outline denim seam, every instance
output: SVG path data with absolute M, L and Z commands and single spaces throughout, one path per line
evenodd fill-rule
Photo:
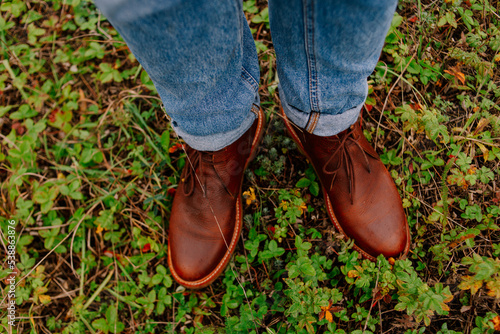
M 242 66 L 242 71 L 241 76 L 256 92 L 258 89 L 258 84 L 257 82 L 249 72 Z
M 313 10 L 314 6 L 313 1 L 315 0 L 305 0 L 304 3 L 305 37 L 306 59 L 307 57 L 309 80 L 309 91 L 310 95 L 311 111 L 315 111 L 319 112 L 318 93 L 318 81 L 316 67 L 316 62 L 314 54 L 314 14 Z

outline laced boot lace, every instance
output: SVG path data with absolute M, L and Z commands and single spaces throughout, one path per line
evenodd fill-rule
M 206 187 L 206 177 L 204 171 L 205 168 L 210 168 L 214 170 L 219 180 L 228 194 L 234 198 L 234 196 L 228 188 L 215 167 L 216 165 L 220 165 L 225 163 L 224 159 L 216 159 L 217 152 L 206 152 L 200 151 L 187 147 L 186 151 L 188 163 L 189 165 L 184 168 L 181 175 L 181 180 L 183 183 L 183 191 L 185 196 L 191 196 L 193 193 L 195 188 L 195 182 L 198 182 L 203 192 L 203 196 L 207 198 Z M 199 176 L 197 173 L 198 170 Z
M 353 204 L 354 183 L 355 175 L 351 154 L 347 148 L 347 143 L 350 142 L 357 146 L 362 153 L 365 161 L 365 166 L 368 172 L 371 173 L 371 168 L 368 160 L 368 156 L 376 158 L 372 153 L 366 150 L 360 145 L 358 136 L 354 134 L 356 129 L 353 125 L 349 131 L 340 134 L 330 139 L 334 143 L 338 142 L 338 146 L 333 152 L 331 156 L 327 161 L 323 168 L 323 172 L 329 175 L 333 175 L 329 188 L 330 191 L 336 178 L 337 173 L 344 164 L 349 182 L 349 192 L 351 204 Z M 335 159 L 339 161 L 337 165 L 333 168 L 330 166 Z

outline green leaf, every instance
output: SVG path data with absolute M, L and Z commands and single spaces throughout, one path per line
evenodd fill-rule
M 18 111 L 13 113 L 10 115 L 10 119 L 17 120 L 19 120 L 33 117 L 39 114 L 38 113 L 38 112 L 30 108 L 30 106 L 26 104 L 24 104 L 19 107 Z
M 320 188 L 318 182 L 311 182 L 310 187 L 309 185 L 309 190 L 313 196 L 318 196 L 319 194 Z
M 108 325 L 105 319 L 104 318 L 100 318 L 100 319 L 95 320 L 92 322 L 92 326 L 96 329 L 102 331 L 107 334 L 109 332 Z
M 1 15 L 0 17 L 0 31 L 4 31 L 8 30 L 14 26 L 16 24 L 13 22 L 6 22 L 6 21 Z
M 309 186 L 311 182 L 309 179 L 305 178 L 301 178 L 296 184 L 296 187 L 301 188 L 303 188 Z

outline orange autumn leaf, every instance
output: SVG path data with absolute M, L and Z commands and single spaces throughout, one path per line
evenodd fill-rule
M 451 67 L 450 70 L 444 70 L 444 72 L 449 74 L 453 76 L 461 82 L 463 86 L 465 83 L 465 75 L 461 72 L 460 72 L 458 68 Z
M 326 320 L 330 322 L 330 323 L 333 322 L 333 317 L 331 313 L 329 313 L 331 312 L 327 310 L 325 313 L 325 316 Z
M 302 203 L 299 207 L 299 208 L 301 212 L 301 214 L 302 214 L 307 211 L 307 207 L 305 203 L 303 201 Z
M 96 233 L 99 234 L 101 234 L 103 230 L 103 229 L 100 224 L 99 224 L 96 229 Z
M 494 317 L 491 321 L 493 322 L 495 331 L 500 331 L 500 315 L 499 317 L 498 315 Z
M 332 308 L 332 302 L 330 299 L 329 304 L 329 305 L 325 307 L 321 307 L 321 311 L 322 310 L 319 315 L 319 320 L 321 321 L 324 317 L 328 322 L 332 323 L 333 321 L 333 313 L 341 311 L 343 308 L 339 306 L 333 306 Z

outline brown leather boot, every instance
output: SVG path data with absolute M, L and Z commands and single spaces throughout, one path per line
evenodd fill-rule
M 410 238 L 409 229 L 402 205 L 401 199 L 392 178 L 374 150 L 364 136 L 359 122 L 335 136 L 325 137 L 314 135 L 298 127 L 290 121 L 282 111 L 287 129 L 301 150 L 313 165 L 323 187 L 323 193 L 328 214 L 338 231 L 350 238 L 354 239 L 354 247 L 366 258 L 373 260 L 381 254 L 387 257 L 394 257 L 407 254 L 410 246 Z
M 194 289 L 205 287 L 213 282 L 225 269 L 236 246 L 242 227 L 242 208 L 241 193 L 244 171 L 254 155 L 263 132 L 264 113 L 255 106 L 251 109 L 258 116 L 251 128 L 234 143 L 219 151 L 211 152 L 203 152 L 195 150 L 187 146 L 187 158 L 173 203 L 169 225 L 168 264 L 171 272 L 175 280 L 186 287 Z

